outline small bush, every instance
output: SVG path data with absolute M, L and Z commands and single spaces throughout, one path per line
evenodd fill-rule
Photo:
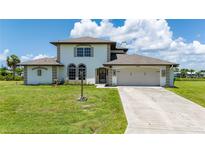
M 23 77 L 21 76 L 15 76 L 15 79 L 13 80 L 18 81 L 22 81 L 23 79 Z

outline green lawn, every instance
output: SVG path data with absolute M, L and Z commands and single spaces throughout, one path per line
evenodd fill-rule
M 80 90 L 80 86 L 74 85 L 63 85 L 56 87 L 47 85 L 35 86 L 26 86 L 19 82 L 18 83 L 10 81 L 0 81 L 0 133 L 8 133 L 45 134 L 79 134 L 84 133 L 88 134 L 97 133 L 124 133 L 127 123 L 117 89 L 98 89 L 93 86 L 85 86 L 85 94 L 88 98 L 88 102 L 78 102 L 77 99 L 79 96 Z
M 205 107 L 205 81 L 175 81 L 175 84 L 176 88 L 166 88 L 169 89 L 171 91 L 172 91 L 192 101 L 204 107 Z

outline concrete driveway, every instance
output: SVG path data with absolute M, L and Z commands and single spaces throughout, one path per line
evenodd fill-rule
M 125 133 L 205 133 L 205 108 L 202 107 L 188 100 L 165 89 L 161 87 L 146 87 L 124 86 L 119 86 L 118 88 L 128 122 L 128 126 Z

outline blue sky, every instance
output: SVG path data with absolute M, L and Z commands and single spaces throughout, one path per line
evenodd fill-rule
M 0 64 L 5 64 L 5 57 L 11 54 L 16 54 L 23 60 L 31 59 L 39 56 L 40 57 L 48 56 L 51 57 L 56 55 L 56 47 L 52 45 L 48 42 L 52 41 L 69 38 L 70 36 L 75 37 L 86 35 L 93 35 L 96 37 L 104 37 L 122 42 L 122 41 L 139 40 L 129 45 L 131 51 L 135 53 L 148 55 L 160 58 L 166 55 L 163 59 L 174 61 L 181 64 L 182 67 L 185 67 L 197 69 L 203 69 L 203 66 L 198 66 L 203 60 L 196 57 L 205 56 L 205 49 L 203 45 L 205 42 L 205 20 L 167 20 L 159 22 L 160 21 L 137 21 L 139 20 L 127 21 L 126 25 L 124 20 L 118 20 L 120 19 L 106 21 L 98 20 L 82 21 L 78 19 L 74 20 L 66 20 L 0 20 Z M 180 61 L 181 57 L 188 58 Z M 73 25 L 78 22 L 78 27 Z M 159 44 L 158 46 L 153 48 L 155 44 Z M 185 50 L 189 50 L 189 52 L 185 54 Z M 110 31 L 111 34 L 104 34 Z M 173 47 L 173 43 L 178 44 Z M 193 41 L 198 41 L 194 43 Z

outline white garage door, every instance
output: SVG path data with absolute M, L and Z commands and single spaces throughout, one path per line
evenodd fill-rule
M 117 71 L 117 84 L 120 85 L 131 85 L 152 86 L 156 86 L 160 85 L 160 73 L 159 69 L 145 68 L 128 68 L 124 69 L 121 69 Z

